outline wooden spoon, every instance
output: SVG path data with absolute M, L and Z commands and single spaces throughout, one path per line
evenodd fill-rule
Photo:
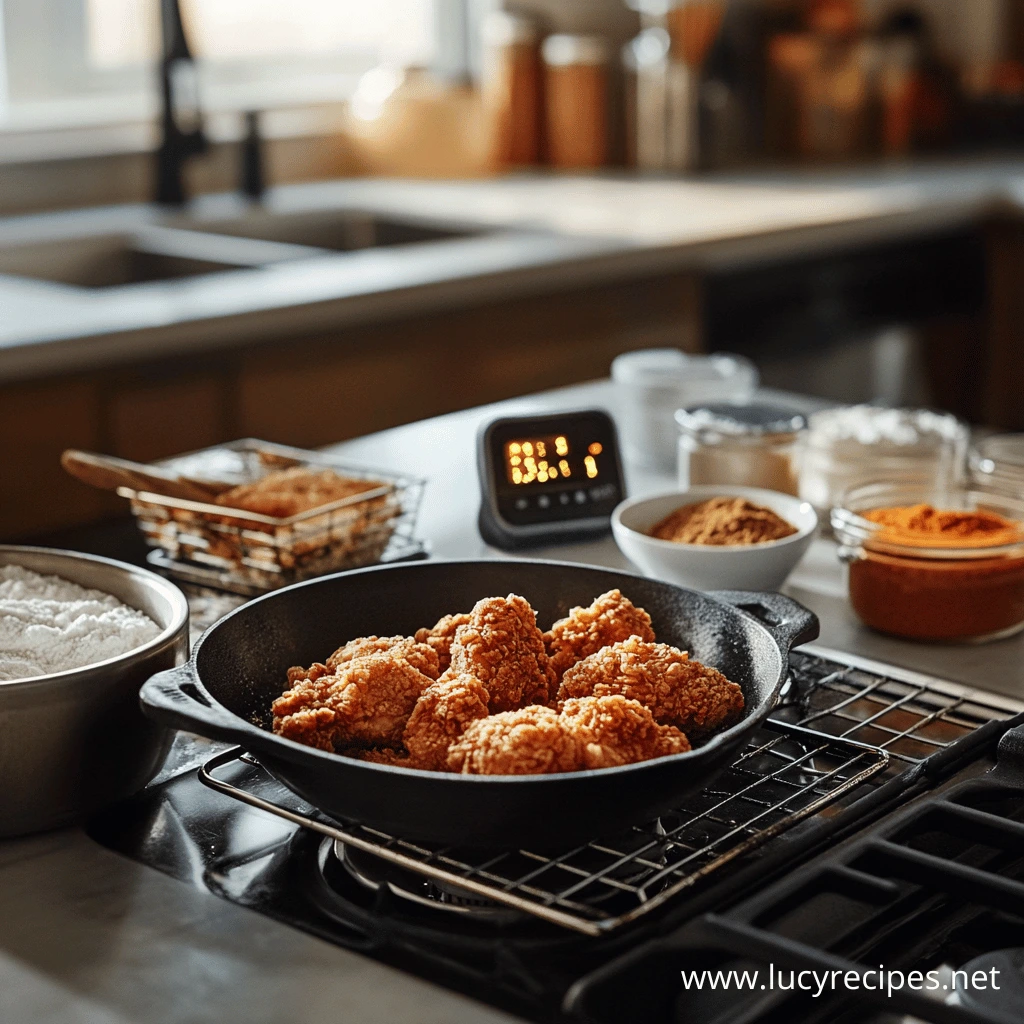
M 122 486 L 138 491 L 147 491 L 181 499 L 202 502 L 212 502 L 217 495 L 231 488 L 232 484 L 213 481 L 200 481 L 180 476 L 156 466 L 138 463 L 111 456 L 69 449 L 61 455 L 61 464 L 68 473 L 85 483 L 101 489 L 114 490 Z

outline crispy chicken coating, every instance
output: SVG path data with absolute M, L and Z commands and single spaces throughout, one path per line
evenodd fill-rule
M 607 646 L 635 635 L 648 642 L 656 640 L 649 613 L 637 607 L 616 588 L 595 599 L 589 607 L 573 607 L 569 616 L 558 621 L 544 635 L 547 650 L 557 679 L 561 680 L 565 671 L 576 663 Z
M 489 709 L 493 713 L 515 710 L 529 703 L 546 704 L 556 682 L 545 648 L 542 634 L 536 624 L 535 612 L 524 598 L 511 594 L 506 598 L 494 597 L 481 600 L 474 607 L 467 623 L 457 628 L 451 650 L 451 665 L 447 675 L 469 674 L 479 680 L 489 692 Z
M 340 665 L 335 674 L 322 674 L 297 680 L 272 706 L 274 733 L 323 750 L 332 750 L 339 744 L 398 747 L 408 719 L 419 697 L 431 680 L 403 659 L 377 654 Z
M 415 767 L 433 770 L 445 770 L 449 747 L 462 736 L 466 728 L 474 721 L 488 717 L 488 692 L 478 680 L 469 675 L 459 675 L 433 683 L 425 689 L 417 702 L 405 728 L 403 739 L 406 747 L 415 762 Z
M 486 775 L 527 775 L 576 771 L 583 766 L 582 743 L 565 725 L 555 710 L 540 706 L 531 706 L 515 711 L 507 711 L 474 721 L 468 726 L 460 739 L 450 747 L 447 762 L 449 771 L 465 774 Z
M 583 660 L 565 672 L 558 693 L 559 702 L 575 697 L 619 694 L 638 701 L 650 709 L 658 723 L 673 725 L 689 734 L 702 734 L 733 722 L 739 718 L 745 705 L 742 690 L 717 670 L 690 659 L 687 653 L 664 644 L 649 643 L 634 635 L 627 640 L 609 646 Z
M 574 698 L 564 701 L 560 714 L 563 723 L 583 744 L 583 766 L 588 769 L 614 767 L 687 751 L 690 745 L 685 735 L 672 725 L 658 725 L 649 709 L 635 700 L 617 694 L 608 696 Z
M 276 517 L 285 518 L 356 494 L 383 487 L 381 481 L 361 480 L 345 477 L 329 469 L 297 467 L 271 472 L 255 482 L 239 485 L 220 494 L 214 499 L 217 504 Z
M 386 654 L 394 659 L 403 659 L 416 669 L 432 679 L 436 679 L 440 673 L 437 654 L 431 647 L 412 638 L 403 636 L 382 637 L 371 636 L 357 638 L 348 642 L 333 653 L 326 662 L 326 668 L 333 673 L 343 664 L 375 654 Z
M 409 767 L 421 767 L 414 763 L 407 751 L 385 747 L 360 748 L 356 747 L 339 748 L 336 752 L 355 759 L 367 762 L 392 766 Z
M 415 633 L 414 638 L 418 644 L 425 644 L 432 648 L 437 655 L 441 674 L 446 672 L 451 665 L 451 648 L 457 628 L 470 622 L 470 617 L 467 612 L 443 616 L 432 628 L 421 628 Z

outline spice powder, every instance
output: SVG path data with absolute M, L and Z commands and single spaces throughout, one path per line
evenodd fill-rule
M 797 528 L 771 510 L 739 497 L 718 497 L 680 508 L 655 525 L 650 532 L 651 537 L 678 543 L 724 546 L 759 544 L 780 539 L 798 533 Z
M 880 631 L 914 639 L 947 640 L 981 639 L 1005 635 L 1024 623 L 1024 557 L 1018 552 L 989 554 L 989 550 L 1024 543 L 1022 525 L 993 513 L 935 509 L 929 505 L 875 509 L 861 515 L 882 527 L 873 539 L 876 543 L 923 549 L 951 549 L 975 552 L 975 557 L 945 557 L 922 550 L 919 556 L 874 549 L 868 540 L 860 557 L 850 564 L 849 589 L 851 604 L 862 621 Z

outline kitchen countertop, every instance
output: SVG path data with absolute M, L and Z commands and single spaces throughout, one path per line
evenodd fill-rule
M 7 1024 L 308 1024 L 340 1019 L 383 1024 L 495 1024 L 513 1019 L 465 998 L 309 936 L 172 879 L 96 845 L 78 828 L 0 843 L 0 1020 Z M 614 392 L 609 382 L 598 382 L 445 416 L 344 443 L 334 449 L 349 460 L 421 474 L 429 478 L 418 527 L 438 558 L 496 556 L 476 533 L 477 490 L 473 451 L 476 426 L 498 415 L 592 407 L 615 409 Z M 858 625 L 846 605 L 833 543 L 818 539 L 787 585 L 787 591 L 816 611 L 822 622 L 821 644 L 1020 698 L 1024 697 L 1024 636 L 978 647 L 915 644 L 882 637 Z M 544 549 L 530 555 L 629 568 L 612 541 L 608 539 Z M 672 488 L 670 474 L 628 472 L 631 494 Z
M 281 187 L 270 191 L 264 204 L 269 212 L 364 210 L 486 228 L 484 234 L 417 245 L 364 249 L 191 278 L 105 289 L 90 289 L 0 274 L 0 381 L 244 344 L 386 317 L 661 272 L 712 269 L 922 235 L 968 225 L 993 212 L 1019 214 L 1024 206 L 1024 161 L 1006 160 L 872 169 L 853 173 L 784 173 L 677 180 L 613 177 L 523 176 L 497 180 L 454 182 L 355 180 Z M 20 217 L 0 221 L 0 247 L 93 234 L 126 234 L 158 224 L 182 226 L 246 214 L 249 209 L 235 196 L 201 197 L 181 219 L 145 204 Z

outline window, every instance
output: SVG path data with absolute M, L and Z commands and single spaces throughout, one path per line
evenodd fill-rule
M 212 110 L 283 106 L 340 98 L 350 92 L 359 75 L 382 60 L 432 64 L 437 57 L 436 11 L 453 0 L 181 0 L 183 19 L 199 66 L 203 105 Z M 57 127 L 152 118 L 157 103 L 155 63 L 159 49 L 159 0 L 0 0 L 0 124 Z

